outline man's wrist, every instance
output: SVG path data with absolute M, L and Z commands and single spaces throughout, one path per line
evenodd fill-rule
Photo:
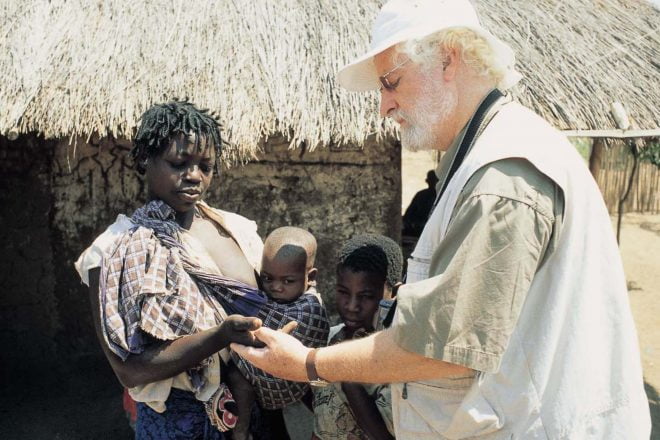
M 316 356 L 319 348 L 314 348 L 308 352 L 306 357 L 305 364 L 307 375 L 308 380 L 311 385 L 320 387 L 329 385 L 328 381 L 320 377 L 316 368 Z

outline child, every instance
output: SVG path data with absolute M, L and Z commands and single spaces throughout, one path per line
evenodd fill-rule
M 304 229 L 293 227 L 281 227 L 273 231 L 265 240 L 260 275 L 263 289 L 270 298 L 276 302 L 285 304 L 294 302 L 311 288 L 311 292 L 316 299 L 320 298 L 316 293 L 314 287 L 316 283 L 317 270 L 314 266 L 317 247 L 316 240 L 313 235 Z
M 368 234 L 355 236 L 344 244 L 339 253 L 337 268 L 336 303 L 342 324 L 331 328 L 329 346 L 346 340 L 362 337 L 374 331 L 379 304 L 382 299 L 391 299 L 393 287 L 400 282 L 402 270 L 402 255 L 399 246 L 392 240 L 381 235 Z M 350 439 L 393 439 L 393 434 L 389 388 L 387 385 L 365 385 L 350 383 L 336 383 L 314 390 L 314 407 L 315 423 L 313 439 L 329 440 Z
M 293 227 L 281 227 L 271 232 L 265 241 L 261 266 L 260 277 L 262 287 L 270 299 L 286 308 L 290 316 L 299 322 L 310 322 L 308 312 L 322 308 L 320 298 L 315 290 L 317 270 L 314 266 L 317 244 L 313 235 L 304 229 Z M 230 386 L 238 406 L 238 422 L 232 433 L 232 438 L 236 440 L 249 439 L 249 418 L 252 405 L 256 397 L 262 407 L 270 409 L 280 408 L 285 405 L 275 403 L 269 386 L 259 386 L 259 381 L 268 381 L 267 375 L 259 378 L 259 374 L 266 375 L 237 356 L 233 355 L 241 374 L 230 368 Z M 290 383 L 289 391 L 300 390 L 295 396 L 296 400 L 300 399 L 310 388 L 304 384 Z M 267 317 L 263 317 L 264 325 L 268 325 Z M 296 336 L 295 329 L 292 334 Z

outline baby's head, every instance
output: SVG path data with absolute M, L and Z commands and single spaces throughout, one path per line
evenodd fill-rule
M 372 234 L 356 235 L 346 242 L 339 251 L 337 268 L 336 301 L 338 312 L 346 328 L 351 334 L 358 329 L 370 331 L 374 330 L 374 319 L 381 299 L 391 297 L 392 288 L 401 281 L 403 260 L 401 250 L 398 244 L 389 238 L 381 235 Z
M 298 299 L 316 279 L 317 270 L 314 266 L 317 244 L 313 235 L 304 229 L 293 227 L 281 227 L 273 231 L 265 240 L 260 276 L 264 290 L 270 298 L 277 302 L 286 303 Z

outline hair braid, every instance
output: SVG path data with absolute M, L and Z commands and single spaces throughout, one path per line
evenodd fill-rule
M 166 103 L 153 105 L 140 117 L 140 124 L 134 139 L 134 143 L 131 153 L 135 168 L 142 174 L 146 171 L 144 163 L 148 157 L 154 157 L 162 153 L 169 145 L 172 137 L 181 134 L 185 136 L 195 135 L 195 145 L 199 146 L 200 138 L 204 137 L 211 141 L 216 151 L 216 165 L 222 154 L 223 142 L 220 131 L 221 127 L 214 114 L 209 113 L 207 109 L 199 109 L 193 104 L 185 100 L 176 99 Z

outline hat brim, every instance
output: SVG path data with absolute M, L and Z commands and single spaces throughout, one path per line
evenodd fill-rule
M 380 83 L 374 61 L 374 57 L 380 53 L 402 42 L 418 38 L 422 38 L 435 32 L 447 30 L 453 28 L 445 28 L 417 32 L 413 35 L 394 35 L 366 53 L 343 67 L 337 74 L 337 80 L 340 86 L 350 91 L 361 92 L 380 89 Z M 513 61 L 514 57 L 513 52 L 510 47 L 485 29 L 471 26 L 459 26 L 457 27 L 470 29 L 486 40 L 498 56 L 505 56 Z M 500 87 L 503 91 L 516 84 L 523 77 L 511 65 L 505 74 L 505 78 L 501 82 Z
M 394 37 L 383 42 L 341 69 L 337 75 L 337 82 L 344 88 L 350 91 L 361 92 L 378 89 L 380 87 L 377 70 L 373 60 L 375 56 L 404 40 L 400 40 Z

